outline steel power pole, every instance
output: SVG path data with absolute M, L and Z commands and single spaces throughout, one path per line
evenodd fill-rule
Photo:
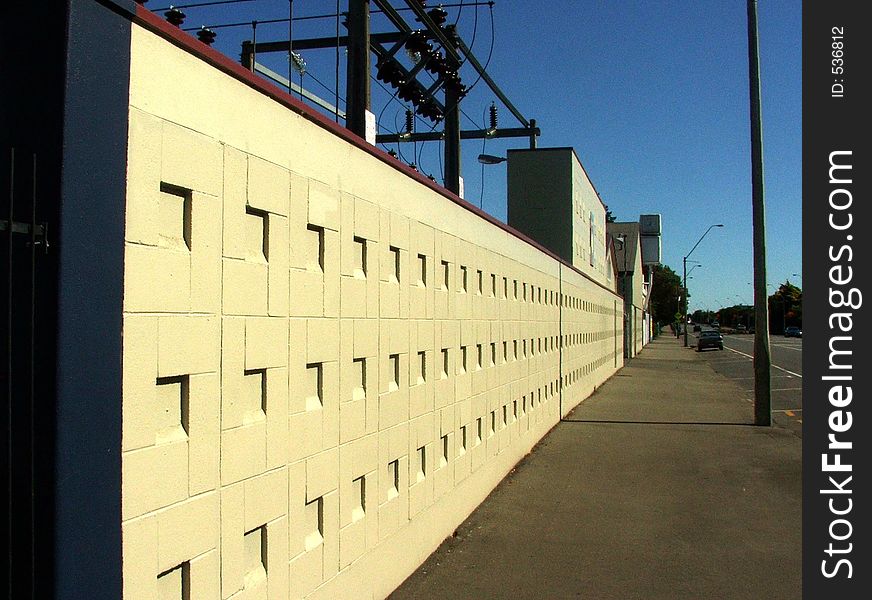
M 751 138 L 753 238 L 754 266 L 755 333 L 754 348 L 755 399 L 754 404 L 755 425 L 771 426 L 771 395 L 769 329 L 766 275 L 765 214 L 762 139 L 762 127 L 757 17 L 757 0 L 747 0 L 748 23 Z

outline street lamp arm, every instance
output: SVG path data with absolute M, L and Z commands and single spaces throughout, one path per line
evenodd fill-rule
M 717 227 L 723 227 L 723 224 L 715 224 L 710 226 L 706 231 L 687 254 L 684 258 L 686 260 L 698 246 L 711 229 Z
M 687 260 L 692 253 L 705 237 L 712 228 L 719 227 L 723 227 L 723 224 L 712 224 L 708 228 L 695 244 L 688 254 L 683 257 L 683 287 L 685 296 L 684 313 L 683 323 L 684 329 L 684 346 L 688 347 L 687 316 L 688 305 L 687 300 L 688 293 L 687 292 Z

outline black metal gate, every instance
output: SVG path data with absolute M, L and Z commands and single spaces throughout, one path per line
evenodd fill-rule
M 37 316 L 38 288 L 37 270 L 48 249 L 47 224 L 38 220 L 37 155 L 5 147 L 2 172 L 3 198 L 0 222 L 0 242 L 5 275 L 2 298 L 3 330 L 2 364 L 0 368 L 0 385 L 3 391 L 3 438 L 2 451 L 5 476 L 3 483 L 7 505 L 7 516 L 3 523 L 8 559 L 4 561 L 7 575 L 9 597 L 29 596 L 35 592 L 35 554 L 38 548 L 36 527 L 38 471 L 42 471 L 41 454 L 36 448 L 38 427 L 35 422 L 37 340 L 35 330 Z

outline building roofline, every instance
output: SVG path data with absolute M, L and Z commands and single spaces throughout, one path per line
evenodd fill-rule
M 607 207 L 595 185 L 589 175 L 583 163 L 580 159 L 574 147 L 548 147 L 544 148 L 530 148 L 508 149 L 507 154 L 516 153 L 552 151 L 571 151 L 576 160 L 581 167 L 587 179 L 594 191 L 598 199 L 604 208 L 608 208 Z

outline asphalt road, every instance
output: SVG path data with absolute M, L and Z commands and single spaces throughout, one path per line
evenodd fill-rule
M 771 396 L 773 421 L 776 426 L 785 427 L 801 437 L 802 433 L 802 339 L 779 336 L 770 336 L 771 374 Z M 754 334 L 724 334 L 724 351 L 705 351 L 701 353 L 717 372 L 735 381 L 746 395 L 744 399 L 753 403 L 754 391 L 753 352 Z M 696 333 L 689 341 L 694 346 L 696 341 Z

